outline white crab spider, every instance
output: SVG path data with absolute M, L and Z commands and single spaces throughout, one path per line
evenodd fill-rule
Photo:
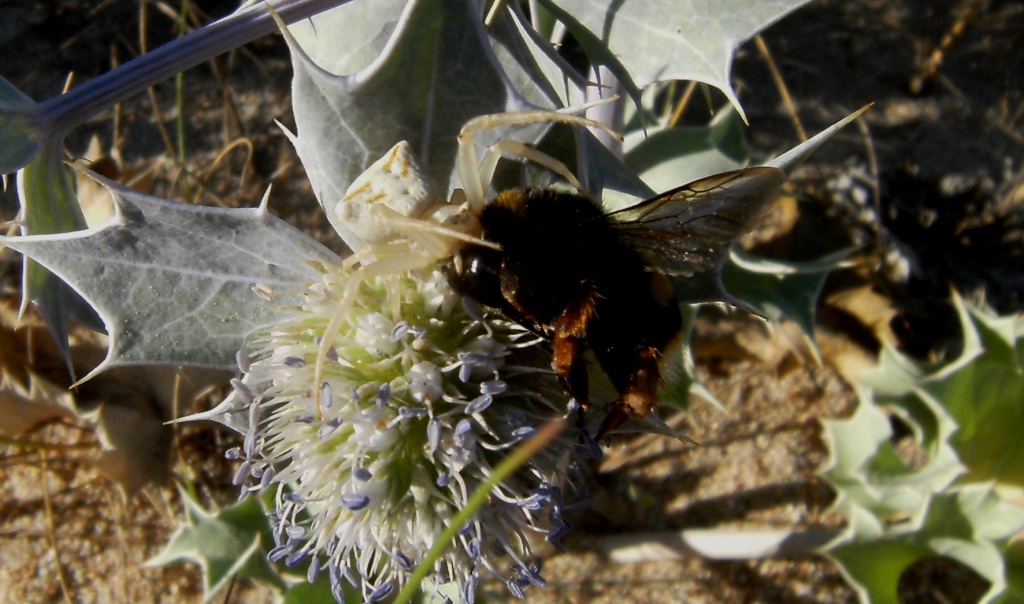
M 458 245 L 467 242 L 499 249 L 497 245 L 480 238 L 481 230 L 478 218 L 484 207 L 488 190 L 499 160 L 505 155 L 532 161 L 561 176 L 582 194 L 587 193 L 578 180 L 562 162 L 517 141 L 501 140 L 490 146 L 478 161 L 473 144 L 474 135 L 479 132 L 503 126 L 556 122 L 601 128 L 615 136 L 620 136 L 601 123 L 578 116 L 545 110 L 528 110 L 476 116 L 465 123 L 458 136 L 456 163 L 463 187 L 454 190 L 450 199 L 440 200 L 432 194 L 427 178 L 420 169 L 407 141 L 399 142 L 354 180 L 334 209 L 339 220 L 366 242 L 366 246 L 344 261 L 347 267 L 358 266 L 347 280 L 335 312 L 320 341 L 314 375 L 314 395 L 318 414 L 320 410 L 320 394 L 325 362 L 333 340 L 353 303 L 359 286 L 364 280 L 391 273 L 415 270 L 453 255 Z

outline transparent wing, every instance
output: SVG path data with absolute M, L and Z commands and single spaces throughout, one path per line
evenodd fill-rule
M 721 270 L 727 260 L 732 243 L 753 228 L 762 215 L 765 208 L 787 177 L 783 170 L 771 167 L 756 167 L 722 173 L 695 181 L 628 208 L 610 213 L 608 217 L 624 242 L 637 251 L 655 268 L 672 278 L 681 302 L 689 303 L 716 300 L 740 304 L 725 292 L 721 282 Z

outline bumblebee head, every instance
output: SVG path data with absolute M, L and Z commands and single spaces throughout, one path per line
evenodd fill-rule
M 463 244 L 455 251 L 447 267 L 447 277 L 453 288 L 463 296 L 469 296 L 485 306 L 500 307 L 503 300 L 499 274 L 501 269 L 502 257 L 501 251 L 490 247 L 472 244 Z

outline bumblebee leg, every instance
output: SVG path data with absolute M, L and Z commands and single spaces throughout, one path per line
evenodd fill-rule
M 612 403 L 597 435 L 597 440 L 601 441 L 607 435 L 620 427 L 629 419 L 645 417 L 658 402 L 657 391 L 660 380 L 660 372 L 658 364 L 659 352 L 652 347 L 640 353 L 637 367 L 628 373 L 624 383 L 616 384 L 620 392 L 620 398 Z
M 583 358 L 583 353 L 587 345 L 587 330 L 594 314 L 594 309 L 598 299 L 598 293 L 593 282 L 581 283 L 581 294 L 566 307 L 551 323 L 553 330 L 553 353 L 552 366 L 564 390 L 585 410 L 590 408 L 589 393 L 589 383 L 586 365 Z
M 553 353 L 552 366 L 563 388 L 584 410 L 589 409 L 589 382 L 586 366 L 582 355 L 585 345 L 583 339 L 565 332 L 556 332 L 553 344 Z
M 633 298 L 622 300 L 603 299 L 594 312 L 603 320 L 595 323 L 589 333 L 589 341 L 599 362 L 619 393 L 619 398 L 611 404 L 598 435 L 599 440 L 625 423 L 629 419 L 645 417 L 658 403 L 658 389 L 661 379 L 659 364 L 662 354 L 683 328 L 678 304 L 672 294 L 671 285 L 664 276 L 657 273 L 647 273 L 642 280 L 626 281 L 617 284 L 627 291 L 638 292 Z M 646 297 L 640 292 L 650 292 Z

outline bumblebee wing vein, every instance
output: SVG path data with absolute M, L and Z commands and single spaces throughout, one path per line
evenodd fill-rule
M 651 266 L 671 277 L 685 291 L 680 293 L 681 300 L 688 302 L 729 298 L 721 286 L 720 274 L 734 241 L 751 230 L 786 177 L 785 172 L 777 168 L 760 167 L 727 172 L 698 180 L 631 207 L 609 214 L 612 224 L 624 243 L 641 254 Z

